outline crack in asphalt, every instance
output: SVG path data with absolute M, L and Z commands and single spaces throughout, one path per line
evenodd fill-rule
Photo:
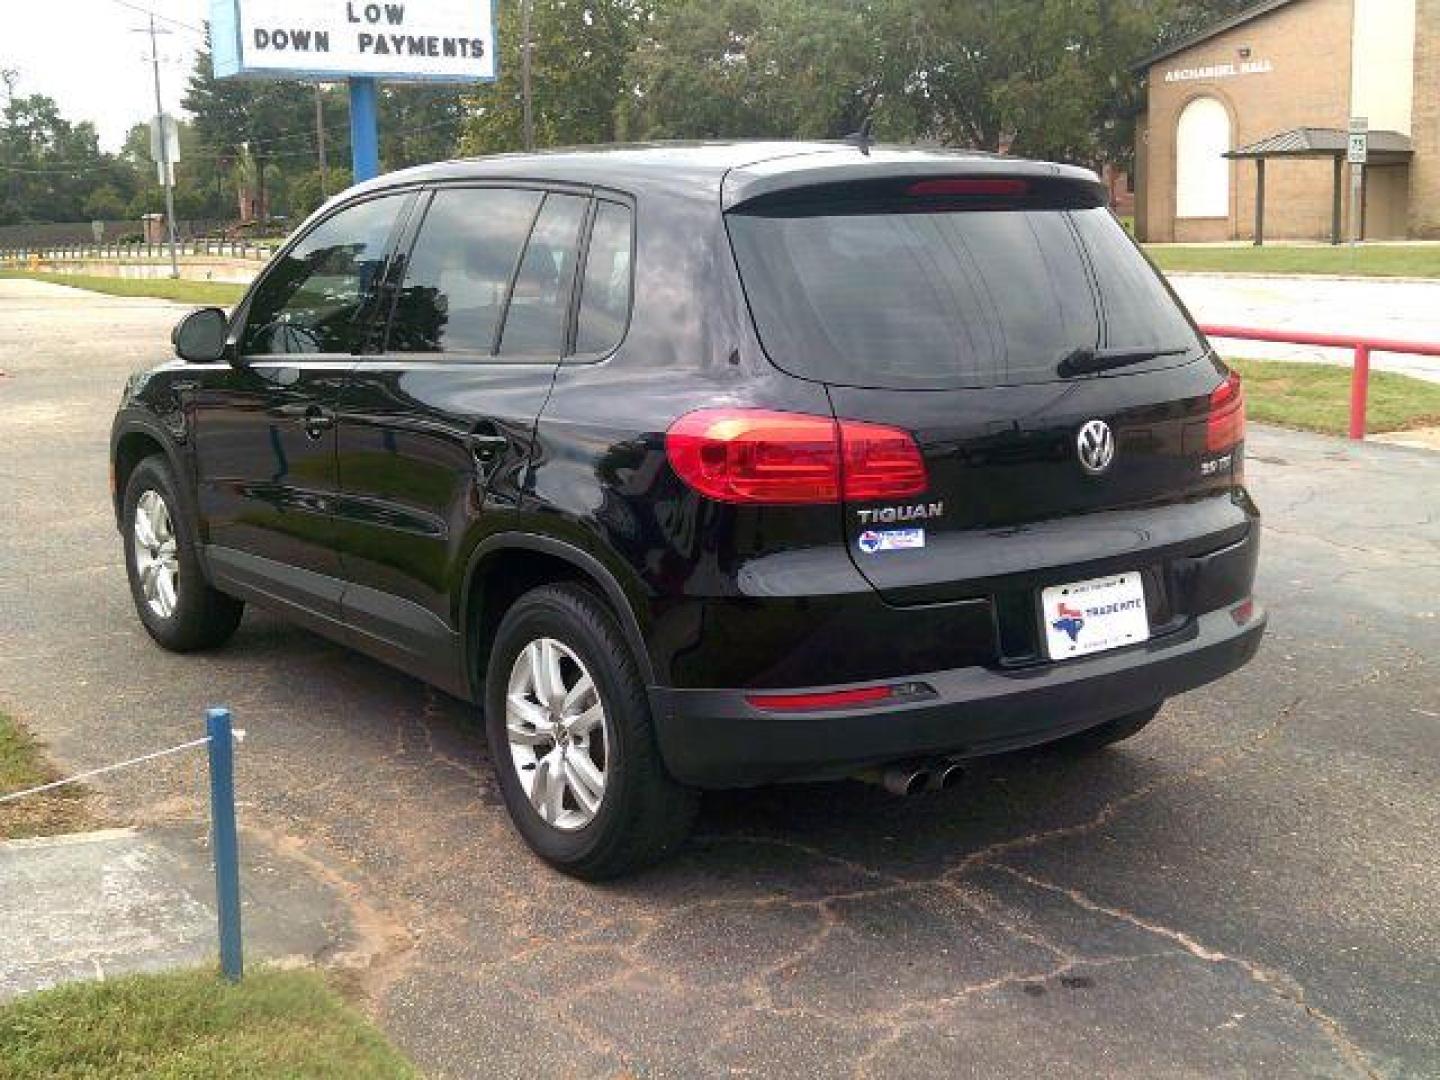
M 509 982 L 505 992 L 519 995 L 541 1014 L 566 1023 L 567 1030 L 601 1058 L 626 1069 L 632 1056 L 605 1024 L 591 1018 L 582 1004 L 628 986 L 656 989 L 682 1000 L 696 988 L 647 953 L 668 927 L 708 910 L 785 908 L 815 912 L 818 925 L 786 953 L 749 972 L 732 987 L 739 999 L 725 1022 L 715 1029 L 699 1060 L 725 1069 L 722 1053 L 757 1015 L 812 1018 L 861 1034 L 867 1044 L 853 1064 L 852 1076 L 866 1077 L 886 1050 L 909 1034 L 943 1018 L 944 1011 L 977 994 L 1032 983 L 1043 984 L 1085 968 L 1123 965 L 1154 957 L 1187 955 L 1205 963 L 1234 965 L 1314 1024 L 1348 1066 L 1363 1076 L 1376 1076 L 1364 1053 L 1337 1019 L 1310 1003 L 1300 982 L 1283 971 L 1206 945 L 1184 931 L 1098 901 L 1077 889 L 1045 880 L 1002 861 L 1005 856 L 1094 832 L 1157 791 L 1194 781 L 1251 755 L 1276 738 L 1305 702 L 1299 696 L 1278 710 L 1271 722 L 1242 741 L 1210 755 L 1186 769 L 1156 779 L 1105 803 L 1085 820 L 997 841 L 967 855 L 932 877 L 903 877 L 807 843 L 781 837 L 745 834 L 698 834 L 697 844 L 745 844 L 770 846 L 844 870 L 863 884 L 824 896 L 802 897 L 776 891 L 759 896 L 704 898 L 656 910 L 637 910 L 629 905 L 590 921 L 583 930 L 543 937 L 492 961 L 470 966 L 463 975 L 477 982 L 506 969 L 521 968 L 558 948 L 570 961 L 588 957 L 614 964 L 614 972 L 589 984 L 584 992 L 556 1002 Z M 848 902 L 929 892 L 949 895 L 1013 943 L 1023 943 L 1050 953 L 1056 962 L 1040 968 L 1021 967 L 956 987 L 951 993 L 856 1015 L 810 1003 L 799 1005 L 778 1003 L 773 990 L 828 946 L 836 934 L 852 930 L 839 909 Z M 1096 957 L 1080 957 L 1037 932 L 1019 926 L 1001 910 L 981 904 L 968 886 L 969 874 L 990 867 L 1088 912 L 1113 919 L 1169 943 L 1173 948 Z M 421 732 L 424 752 L 397 732 L 396 757 L 422 756 L 441 763 L 474 780 L 486 774 L 454 758 L 437 747 L 433 726 L 444 703 L 429 690 L 422 708 L 398 727 Z M 413 930 L 374 957 L 382 975 L 363 984 L 376 1012 L 383 1012 L 388 994 L 407 973 L 422 964 Z M 523 917 L 544 909 L 548 898 L 511 896 L 512 916 Z M 629 939 L 596 944 L 592 937 L 605 931 L 623 934 Z M 1384 675 L 1370 670 L 1352 682 L 1357 686 Z M 1412 655 L 1401 666 L 1422 661 Z
M 1044 889 L 1063 897 L 1082 909 L 1121 920 L 1147 932 L 1174 941 L 1192 956 L 1209 963 L 1223 963 L 1237 966 L 1257 982 L 1299 1008 L 1327 1034 L 1345 1059 L 1363 1075 L 1377 1078 L 1380 1074 L 1370 1066 L 1364 1052 L 1349 1038 L 1340 1022 L 1307 1001 L 1303 987 L 1293 977 L 1284 972 L 1248 959 L 1204 946 L 1188 934 L 1145 919 L 1129 911 L 1100 903 L 1080 890 L 1046 881 L 1007 865 L 996 862 L 995 867 L 1034 887 Z

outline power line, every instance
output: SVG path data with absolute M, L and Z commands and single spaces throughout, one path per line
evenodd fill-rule
M 159 21 L 185 29 L 198 34 L 203 37 L 207 36 L 206 30 L 202 27 L 162 14 L 138 4 L 132 3 L 127 0 L 110 0 L 115 4 Z

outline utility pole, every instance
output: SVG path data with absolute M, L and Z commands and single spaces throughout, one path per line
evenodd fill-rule
M 328 199 L 327 157 L 326 152 L 326 137 L 324 123 L 322 87 L 318 82 L 314 84 L 314 103 L 319 175 L 322 199 Z
M 528 152 L 534 150 L 534 131 L 531 86 L 531 55 L 532 51 L 531 30 L 532 0 L 522 0 L 522 98 L 524 149 Z
M 153 13 L 148 22 L 155 97 L 155 123 L 157 138 L 160 176 L 164 191 L 169 253 L 171 268 L 171 278 L 179 278 L 176 248 L 176 234 L 172 174 L 169 150 L 168 130 L 162 101 L 160 78 L 160 59 L 158 51 L 157 34 L 170 32 L 166 30 L 157 30 Z

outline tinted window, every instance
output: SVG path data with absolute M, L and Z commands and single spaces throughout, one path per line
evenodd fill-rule
M 767 352 L 780 367 L 808 377 L 839 383 L 888 387 L 985 386 L 1056 379 L 1059 360 L 1078 347 L 1143 345 L 1194 346 L 1199 342 L 1153 272 L 1106 210 L 946 210 L 911 212 L 808 213 L 802 208 L 730 216 L 729 224 L 747 295 Z M 1099 298 L 1087 271 L 1077 231 L 1085 234 L 1096 275 L 1104 284 Z M 1116 303 L 1109 324 L 1102 324 L 1099 300 Z
M 600 353 L 609 351 L 619 344 L 628 322 L 631 288 L 631 212 L 628 207 L 608 202 L 599 202 L 593 223 L 582 282 L 574 352 L 580 353 Z
M 1107 344 L 1114 346 L 1151 346 L 1162 348 L 1195 343 L 1195 335 L 1163 280 L 1139 253 L 1133 242 L 1107 210 L 1095 209 L 1073 213 L 1073 217 L 1082 240 L 1094 264 L 1107 333 Z
M 578 234 L 588 200 L 576 196 L 549 194 L 546 198 L 528 242 L 507 310 L 500 348 L 501 355 L 559 356 L 564 347 L 565 331 L 577 252 Z
M 409 194 L 376 198 L 338 212 L 318 225 L 271 268 L 258 287 L 249 308 L 241 352 L 252 355 L 307 353 L 353 353 L 361 347 L 365 319 L 383 268 L 387 242 L 397 215 Z
M 439 190 L 434 196 L 409 259 L 391 327 L 389 350 L 401 352 L 460 352 L 492 354 L 508 288 L 543 193 L 513 189 L 453 188 Z

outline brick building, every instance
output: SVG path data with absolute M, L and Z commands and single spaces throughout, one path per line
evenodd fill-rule
M 1440 0 L 1265 0 L 1142 61 L 1137 69 L 1147 81 L 1147 107 L 1136 128 L 1136 230 L 1141 239 L 1158 242 L 1255 239 L 1258 209 L 1262 209 L 1264 239 L 1349 239 L 1356 223 L 1370 239 L 1440 236 Z M 1361 199 L 1352 207 L 1350 171 L 1344 159 L 1350 118 L 1367 118 L 1370 150 Z

